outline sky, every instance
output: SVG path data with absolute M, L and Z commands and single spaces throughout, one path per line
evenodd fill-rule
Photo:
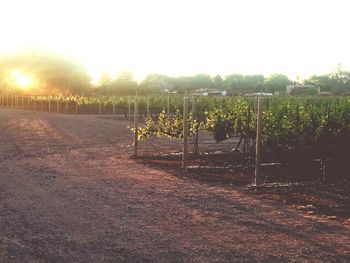
M 350 40 L 348 27 L 350 23 L 349 9 L 350 1 L 344 0 L 167 0 L 24 0 L 0 0 L 0 53 L 10 53 L 23 48 L 36 48 L 67 54 L 79 60 L 84 64 L 95 81 L 102 70 L 106 70 L 113 76 L 122 71 L 131 71 L 139 81 L 149 74 L 157 73 L 174 76 L 204 73 L 214 76 L 218 74 L 224 76 L 231 73 L 248 74 L 262 74 L 266 76 L 276 73 L 282 73 L 293 79 L 299 78 L 303 79 L 315 74 L 325 74 L 331 72 L 340 62 L 346 70 L 350 70 Z

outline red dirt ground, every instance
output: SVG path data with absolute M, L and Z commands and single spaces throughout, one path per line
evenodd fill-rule
M 263 194 L 253 194 L 238 186 L 216 184 L 175 169 L 169 170 L 130 157 L 132 150 L 130 143 L 132 135 L 127 127 L 131 122 L 98 116 L 78 116 L 0 109 L 0 262 L 235 262 L 350 262 L 350 229 L 349 218 L 336 219 L 312 213 L 281 201 L 281 194 L 276 194 L 275 198 L 268 198 Z

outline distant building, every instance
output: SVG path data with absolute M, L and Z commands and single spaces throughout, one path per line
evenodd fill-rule
M 245 94 L 245 96 L 254 96 L 252 97 L 256 96 L 254 97 L 261 96 L 272 96 L 275 94 L 271 93 L 261 92 L 256 92 L 258 93 Z
M 228 91 L 209 90 L 207 89 L 200 89 L 193 91 L 194 92 L 190 95 L 197 96 L 225 96 L 230 95 L 226 92 Z
M 299 85 L 287 85 L 286 88 L 286 93 L 289 95 L 310 95 L 327 96 L 331 96 L 332 94 L 331 92 L 327 92 L 321 91 L 320 87 L 316 87 L 315 85 L 301 85 L 297 84 Z
M 288 95 L 292 95 L 298 91 L 298 93 L 304 93 L 311 89 L 313 89 L 317 88 L 313 85 L 302 85 L 299 84 L 295 85 L 287 85 L 286 88 L 286 92 Z
M 164 93 L 173 94 L 177 94 L 177 91 L 176 90 L 164 89 Z
M 331 96 L 333 95 L 332 92 L 325 91 L 321 91 L 321 88 L 314 85 L 287 85 L 287 94 L 290 95 L 310 95 L 327 96 Z
M 318 96 L 331 96 L 334 94 L 331 92 L 322 92 L 318 93 Z

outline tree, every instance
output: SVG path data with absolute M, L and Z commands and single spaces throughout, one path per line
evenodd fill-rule
M 291 82 L 288 77 L 282 74 L 274 74 L 272 75 L 264 81 L 264 91 L 269 92 L 273 92 L 271 93 L 278 92 L 285 93 L 286 91 L 286 86 L 290 84 Z
M 158 74 L 151 74 L 146 77 L 140 84 L 139 90 L 141 94 L 163 93 L 165 90 L 171 91 L 173 88 L 173 80 L 169 76 Z
M 191 77 L 185 76 L 180 76 L 175 78 L 174 79 L 174 90 L 175 90 L 179 93 L 183 93 L 191 91 Z
M 246 76 L 245 76 L 247 88 L 250 90 L 252 90 L 255 92 L 259 92 L 263 90 L 264 83 L 265 79 L 263 75 L 248 75 Z
M 135 81 L 132 73 L 130 72 L 123 72 L 119 73 L 116 79 L 112 81 L 111 88 L 113 90 L 113 94 L 118 95 L 131 95 L 135 94 L 138 90 L 138 86 L 136 81 Z
M 215 76 L 213 81 L 214 83 L 214 87 L 219 90 L 222 90 L 224 87 L 224 82 L 221 76 L 219 74 Z
M 345 92 L 350 92 L 350 72 L 344 70 L 341 64 L 338 64 L 333 72 L 330 74 L 329 75 L 332 80 L 333 84 L 332 86 L 332 90 L 334 94 L 341 94 Z
M 256 92 L 261 90 L 263 86 L 264 82 L 264 76 L 262 75 L 246 75 L 236 74 L 232 74 L 227 76 L 226 77 L 224 83 L 225 87 L 230 91 L 238 93 L 244 93 L 242 94 Z
M 330 76 L 326 75 L 319 76 L 315 75 L 314 75 L 309 78 L 310 79 L 304 80 L 303 84 L 307 85 L 308 84 L 315 85 L 315 86 L 320 88 L 322 92 L 323 91 L 331 91 L 334 84 L 333 81 Z
M 214 88 L 214 84 L 212 79 L 209 75 L 203 74 L 198 74 L 191 77 L 190 78 L 190 82 L 191 90 L 196 90 L 200 89 L 209 90 Z
M 102 70 L 99 77 L 99 81 L 98 88 L 99 92 L 103 94 L 108 95 L 113 92 L 111 91 L 112 85 L 112 79 L 109 74 L 106 70 Z
M 310 78 L 304 81 L 304 83 L 306 83 L 313 84 L 321 89 L 321 91 L 326 91 L 331 92 L 336 95 L 339 95 L 345 92 L 350 92 L 350 72 L 348 71 L 343 70 L 342 65 L 338 64 L 333 72 L 329 74 L 320 76 L 316 75 L 311 76 Z

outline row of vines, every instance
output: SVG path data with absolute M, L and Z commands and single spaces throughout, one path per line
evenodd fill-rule
M 277 163 L 287 166 L 289 171 L 294 171 L 294 177 L 298 174 L 311 174 L 318 170 L 322 170 L 323 175 L 332 173 L 338 176 L 346 176 L 348 172 L 347 165 L 350 154 L 350 99 L 345 97 L 329 98 L 317 98 L 273 97 L 275 98 L 264 98 L 262 139 L 263 143 L 263 163 Z M 198 144 L 198 135 L 202 131 L 211 133 L 214 140 L 218 143 L 233 137 L 239 138 L 236 150 L 240 149 L 246 156 L 248 160 L 254 160 L 256 132 L 256 99 L 238 97 L 224 99 L 192 98 L 191 109 L 188 119 L 188 136 L 193 137 L 194 145 Z M 145 125 L 138 130 L 139 141 L 152 136 L 159 137 L 165 136 L 173 139 L 183 139 L 182 131 L 183 119 L 180 108 L 173 114 L 166 114 L 165 108 L 156 118 L 149 116 L 145 119 Z
M 0 97 L 0 106 L 5 107 L 13 107 L 32 110 L 56 112 L 63 113 L 88 114 L 108 114 L 123 115 L 126 117 L 133 113 L 135 98 L 134 96 L 65 96 L 11 96 L 3 94 Z M 139 111 L 140 117 L 153 114 L 157 114 L 163 109 L 167 109 L 168 112 L 174 113 L 177 109 L 181 109 L 182 105 L 182 96 L 178 96 L 174 95 L 170 96 L 158 95 L 152 95 L 138 98 Z
M 313 173 L 315 167 L 322 167 L 323 173 L 327 166 L 328 173 L 347 174 L 347 163 L 350 152 L 350 97 L 266 97 L 263 102 L 263 129 L 262 133 L 263 147 L 262 161 L 268 163 L 279 163 L 288 166 L 291 171 L 295 170 L 295 174 L 301 169 L 306 173 Z M 248 163 L 253 161 L 255 157 L 256 120 L 257 112 L 256 99 L 245 97 L 189 97 L 188 134 L 194 142 L 193 152 L 198 154 L 198 141 L 201 133 L 210 133 L 217 143 L 236 137 L 237 142 L 233 149 L 241 151 Z M 46 96 L 10 96 L 3 93 L 0 97 L 0 107 L 15 107 L 33 110 L 75 114 L 112 114 L 130 117 L 133 113 L 136 96 L 124 97 Z M 137 97 L 139 118 L 144 118 L 144 124 L 138 130 L 138 140 L 142 140 L 153 136 L 182 140 L 183 136 L 183 96 L 177 95 L 154 95 L 152 96 Z

